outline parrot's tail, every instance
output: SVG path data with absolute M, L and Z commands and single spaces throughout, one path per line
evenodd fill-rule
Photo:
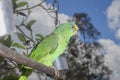
M 18 79 L 21 80 L 27 80 L 27 77 L 26 76 L 22 76 Z
M 31 74 L 33 70 L 31 69 L 23 69 L 22 72 L 22 74 L 19 78 L 19 80 L 27 80 L 27 77 Z

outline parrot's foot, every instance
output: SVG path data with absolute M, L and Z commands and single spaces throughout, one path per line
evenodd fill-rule
M 51 68 L 54 69 L 55 75 L 55 77 L 59 76 L 60 73 L 59 72 L 53 65 Z

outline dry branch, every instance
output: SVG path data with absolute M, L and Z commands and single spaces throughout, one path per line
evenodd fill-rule
M 65 79 L 65 76 L 64 75 L 60 73 L 57 75 L 55 75 L 55 73 L 54 69 L 46 66 L 34 61 L 27 57 L 22 55 L 19 53 L 7 47 L 2 44 L 0 44 L 0 56 L 1 56 L 10 60 L 12 60 L 19 64 L 21 64 L 34 68 L 34 69 L 39 71 L 42 72 L 43 72 L 53 77 L 56 76 L 56 78 L 61 79 Z

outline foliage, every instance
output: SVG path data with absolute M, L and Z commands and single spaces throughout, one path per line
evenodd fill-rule
M 89 42 L 91 38 L 92 40 L 93 38 L 93 41 L 99 37 L 101 33 L 97 30 L 91 22 L 91 18 L 85 13 L 75 13 L 73 16 L 74 20 L 75 18 L 75 23 L 79 26 L 79 30 L 81 34 L 83 37 L 83 38 L 85 42 L 88 38 Z
M 100 44 L 96 42 L 92 43 L 85 43 L 80 40 L 76 40 L 72 46 L 71 44 L 72 43 L 74 42 L 72 40 L 71 42 L 69 45 L 69 49 L 66 51 L 68 52 L 67 55 L 67 59 L 69 66 L 69 70 L 67 74 L 67 80 L 81 80 L 79 79 L 84 80 L 109 80 L 110 78 L 111 70 L 109 70 L 109 69 L 104 63 L 104 53 L 102 53 L 102 52 L 98 54 L 98 52 L 101 52 L 99 51 L 104 50 Z

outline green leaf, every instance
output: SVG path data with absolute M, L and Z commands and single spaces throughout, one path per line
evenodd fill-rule
M 4 58 L 0 56 L 0 64 L 4 59 Z
M 38 34 L 35 35 L 37 39 L 42 40 L 44 39 L 44 36 L 38 33 Z
M 37 20 L 30 20 L 28 24 L 27 25 L 31 27 L 36 21 Z
M 22 16 L 26 16 L 27 15 L 23 12 L 18 12 L 16 13 Z
M 16 3 L 17 0 L 12 0 L 13 3 Z
M 1 36 L 0 39 L 0 43 L 1 43 L 6 46 L 9 47 L 11 46 L 12 40 L 11 35 L 4 35 L 6 36 Z
M 26 44 L 26 40 L 24 36 L 22 35 L 24 34 L 18 33 L 17 34 L 17 35 L 20 41 L 24 43 L 22 44 Z
M 19 2 L 17 5 L 17 7 L 22 7 L 28 4 L 27 2 Z
M 14 47 L 16 47 L 22 49 L 27 49 L 22 45 L 18 43 L 14 42 L 13 42 L 11 46 Z
M 31 26 L 37 21 L 35 20 L 30 20 L 25 27 L 29 30 L 32 31 L 31 28 Z

